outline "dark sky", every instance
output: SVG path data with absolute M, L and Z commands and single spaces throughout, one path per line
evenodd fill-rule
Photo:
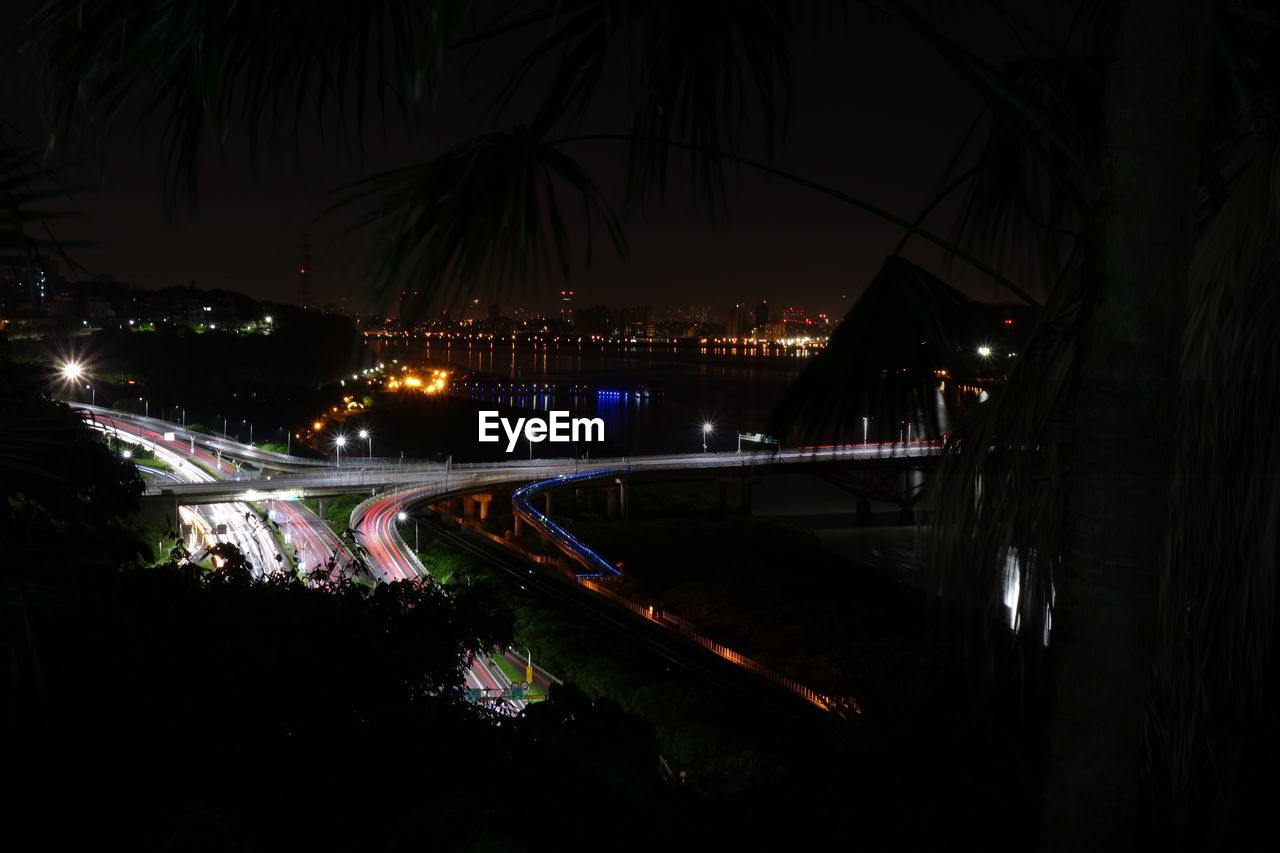
M 202 171 L 200 209 L 169 222 L 162 210 L 158 128 L 121 120 L 107 139 L 100 168 L 87 175 L 99 189 L 77 195 L 73 206 L 84 215 L 59 235 L 93 241 L 93 247 L 76 250 L 76 258 L 90 269 L 151 288 L 187 282 L 238 290 L 263 299 L 294 300 L 302 225 L 327 206 L 333 188 L 365 174 L 409 162 L 422 147 L 394 122 L 386 144 L 374 134 L 361 162 L 321 142 L 320 125 L 305 134 L 301 164 L 266 155 L 252 171 L 243 139 L 233 138 L 221 155 L 211 152 Z M 718 314 L 735 301 L 783 303 L 840 316 L 869 280 L 902 234 L 898 229 L 842 204 L 760 174 L 740 173 L 731 178 L 729 218 L 714 227 L 676 191 L 664 206 L 628 223 L 629 255 L 624 261 L 611 256 L 599 234 L 594 267 L 571 281 L 579 304 L 710 305 Z M 794 46 L 794 110 L 778 165 L 913 218 L 935 191 L 945 162 L 979 107 L 977 101 L 953 72 L 903 26 L 857 9 L 845 20 L 802 25 Z M 331 301 L 344 293 L 353 304 L 363 304 L 368 248 L 363 235 L 340 236 L 342 219 L 312 228 L 311 265 L 318 297 Z M 460 106 L 474 100 L 477 78 L 494 72 L 491 67 L 459 79 L 430 122 L 432 147 L 487 128 L 477 111 Z M 945 21 L 946 29 L 993 60 L 1014 56 L 1018 45 L 997 19 L 974 11 Z M 34 134 L 39 128 L 31 75 L 20 64 L 6 75 L 5 119 Z M 621 149 L 604 145 L 582 153 L 601 186 L 620 187 Z M 984 299 L 997 295 L 990 285 L 956 265 L 947 277 Z M 557 280 L 522 298 L 504 297 L 504 307 L 522 303 L 535 308 L 561 285 Z M 939 252 L 919 243 L 907 255 L 938 271 Z M 0 15 L 0 30 L 7 30 L 26 4 L 6 4 Z M 595 131 L 623 130 L 622 123 L 607 115 L 592 122 Z M 943 208 L 931 222 L 934 231 L 947 231 L 949 209 Z M 1053 16 L 1052 3 L 1042 6 L 1046 22 Z

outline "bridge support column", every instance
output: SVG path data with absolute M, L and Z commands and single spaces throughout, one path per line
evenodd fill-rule
M 479 493 L 472 496 L 478 507 L 480 520 L 486 520 L 489 518 L 490 504 L 492 503 L 493 495 L 489 493 Z
M 855 517 L 857 525 L 864 527 L 871 526 L 873 522 L 870 501 L 864 496 L 860 495 L 857 499 L 856 513 Z
M 553 493 L 549 490 L 544 493 L 544 515 L 551 517 L 553 510 Z
M 326 497 L 318 497 L 317 500 L 318 512 L 317 514 L 323 518 L 330 501 L 330 498 Z
M 627 486 L 625 481 L 619 480 L 613 485 L 604 488 L 606 503 L 606 519 L 611 520 L 626 520 L 628 516 L 628 501 Z
M 514 514 L 514 534 L 518 537 L 521 535 L 523 527 L 523 522 L 522 517 L 518 514 Z
M 178 530 L 181 522 L 178 510 L 179 504 L 176 497 L 164 495 L 142 497 L 139 502 L 139 515 L 143 520 L 152 525 L 168 530 Z

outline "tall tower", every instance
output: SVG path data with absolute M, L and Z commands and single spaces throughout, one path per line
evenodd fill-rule
M 301 249 L 301 258 L 298 270 L 298 304 L 305 309 L 313 307 L 314 299 L 310 276 L 310 254 L 309 233 L 304 231 Z

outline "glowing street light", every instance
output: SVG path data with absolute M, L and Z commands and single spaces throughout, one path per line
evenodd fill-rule
M 63 364 L 60 368 L 61 377 L 69 381 L 74 381 L 78 380 L 84 376 L 84 367 L 78 362 L 70 361 Z
M 419 528 L 417 519 L 415 519 L 415 552 L 420 552 L 420 547 Z M 397 513 L 397 519 L 402 522 L 408 519 L 408 516 L 403 510 Z
M 704 453 L 708 451 L 707 441 L 714 428 L 713 424 L 709 422 L 704 422 L 702 426 L 703 446 Z
M 977 347 L 977 352 L 980 357 L 987 358 L 991 357 L 992 353 L 991 347 L 984 345 Z
M 345 436 L 339 435 L 333 440 L 337 449 L 337 460 L 336 467 L 340 467 L 341 461 L 341 449 L 345 446 L 346 440 Z
M 367 429 L 361 429 L 358 434 L 360 438 L 365 439 L 367 443 L 367 456 L 371 461 L 371 435 Z
M 123 459 L 131 459 L 132 455 L 132 451 L 127 449 L 123 450 L 121 454 Z

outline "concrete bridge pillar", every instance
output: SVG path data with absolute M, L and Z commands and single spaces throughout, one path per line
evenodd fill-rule
M 855 518 L 858 526 L 871 526 L 873 522 L 871 511 L 871 504 L 867 497 L 863 495 L 859 495 L 857 501 Z
M 492 503 L 493 495 L 489 493 L 479 493 L 472 496 L 478 507 L 479 515 L 480 520 L 487 520 L 489 516 L 490 504 Z
M 514 532 L 517 537 L 521 535 L 523 528 L 523 518 L 518 514 L 514 514 Z
M 318 513 L 317 514 L 323 518 L 331 499 L 328 497 L 318 497 L 317 500 Z
M 141 498 L 139 502 L 139 516 L 148 523 L 167 530 L 178 530 L 180 523 L 180 518 L 178 510 L 179 504 L 176 497 L 169 495 L 149 495 Z
M 549 490 L 544 493 L 544 515 L 551 517 L 553 510 L 553 492 Z
M 626 481 L 619 480 L 613 485 L 604 488 L 606 503 L 606 518 L 610 520 L 626 520 L 628 516 L 628 497 Z

